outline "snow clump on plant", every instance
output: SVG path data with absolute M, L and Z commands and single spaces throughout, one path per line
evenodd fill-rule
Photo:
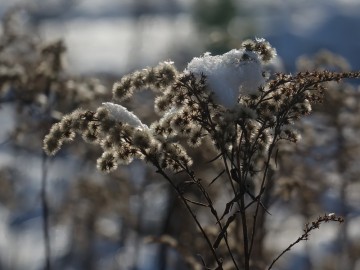
M 216 102 L 228 108 L 233 108 L 237 103 L 240 95 L 244 95 L 255 94 L 258 90 L 265 82 L 262 69 L 262 64 L 259 56 L 257 53 L 243 49 L 234 49 L 222 55 L 217 56 L 213 56 L 208 52 L 201 57 L 195 57 L 188 65 L 185 72 L 189 72 L 199 76 L 201 75 L 205 75 L 207 79 L 207 83 L 210 90 L 214 94 L 214 98 Z

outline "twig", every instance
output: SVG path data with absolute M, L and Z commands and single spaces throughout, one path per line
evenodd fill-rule
M 263 175 L 262 182 L 260 188 L 260 192 L 258 196 L 257 195 L 258 200 L 257 201 L 256 208 L 253 221 L 252 236 L 251 235 L 250 254 L 251 254 L 253 247 L 255 236 L 256 230 L 256 226 L 257 218 L 260 207 L 261 198 L 263 193 L 265 189 L 266 178 L 268 174 L 269 167 L 273 149 L 274 149 L 276 142 L 277 134 L 281 133 L 280 132 L 279 130 L 280 128 L 279 127 L 275 129 L 275 134 L 272 142 L 270 146 L 269 147 L 267 159 L 265 163 L 265 167 Z
M 193 204 L 196 205 L 204 207 L 209 207 L 209 206 L 203 203 L 192 200 L 184 197 L 184 199 L 188 202 Z
M 44 152 L 42 155 L 42 169 L 41 190 L 41 202 L 42 206 L 43 224 L 44 241 L 45 251 L 45 265 L 44 269 L 47 270 L 51 270 L 51 265 L 50 261 L 51 255 L 50 238 L 49 231 L 49 210 L 46 193 L 47 187 L 47 171 L 48 167 L 47 165 L 48 157 Z
M 279 260 L 286 252 L 290 251 L 292 247 L 301 241 L 306 240 L 308 240 L 309 235 L 312 230 L 317 229 L 320 227 L 321 223 L 325 222 L 333 221 L 341 223 L 345 221 L 344 220 L 343 217 L 336 216 L 336 215 L 332 213 L 330 214 L 326 214 L 323 216 L 319 216 L 317 220 L 312 222 L 311 225 L 308 222 L 305 226 L 304 233 L 295 241 L 291 244 L 284 250 L 273 260 L 268 269 L 269 270 L 270 270 L 277 260 Z
M 197 218 L 195 214 L 189 205 L 188 201 L 185 198 L 182 193 L 169 177 L 163 170 L 157 161 L 153 160 L 153 164 L 157 167 L 157 172 L 165 178 L 175 190 L 183 202 L 185 206 L 200 230 L 205 240 L 209 247 L 212 254 L 218 265 L 219 269 L 222 269 L 222 262 L 218 257 L 214 248 L 213 247 L 211 242 L 209 238 L 204 229 Z

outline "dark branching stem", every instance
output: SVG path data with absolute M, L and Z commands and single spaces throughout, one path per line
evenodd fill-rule
M 250 259 L 249 240 L 248 234 L 247 219 L 245 210 L 245 206 L 244 195 L 242 195 L 240 199 L 240 203 L 241 209 L 240 207 L 240 212 L 242 220 L 243 237 L 244 243 L 244 254 L 245 266 L 245 270 L 249 270 L 250 268 Z
M 222 262 L 216 253 L 215 249 L 214 249 L 210 240 L 204 229 L 200 223 L 197 217 L 191 208 L 188 201 L 184 196 L 179 188 L 174 183 L 170 178 L 163 170 L 158 162 L 153 160 L 152 162 L 157 169 L 157 173 L 158 173 L 164 177 L 174 189 L 175 190 L 182 201 L 195 222 L 197 226 L 201 232 L 213 256 L 217 263 L 218 267 L 217 269 L 222 270 Z
M 45 253 L 45 265 L 44 269 L 47 270 L 51 270 L 51 265 L 50 261 L 51 255 L 50 241 L 49 224 L 49 210 L 46 193 L 47 195 L 47 178 L 48 160 L 48 156 L 44 153 L 43 152 L 42 159 L 42 169 L 41 190 L 41 202 L 42 206 L 43 226 L 44 239 Z
M 252 232 L 250 248 L 249 252 L 251 253 L 252 251 L 255 238 L 256 231 L 256 227 L 257 219 L 260 207 L 261 199 L 263 193 L 265 189 L 266 182 L 266 178 L 268 173 L 271 158 L 273 150 L 275 147 L 276 142 L 278 134 L 280 134 L 280 127 L 279 127 L 275 129 L 275 134 L 272 142 L 270 146 L 269 147 L 267 159 L 265 163 L 265 168 L 263 174 L 262 182 L 260 188 L 260 192 L 258 196 L 259 198 L 257 202 L 256 208 L 253 221 L 252 227 Z
M 180 164 L 179 165 L 183 167 L 184 170 L 196 185 L 206 200 L 207 201 L 207 205 L 205 206 L 209 207 L 212 214 L 216 220 L 216 222 L 220 229 L 220 232 L 224 230 L 219 217 L 211 199 L 209 195 L 203 186 L 200 182 L 200 180 L 196 179 L 194 174 L 193 172 L 189 170 L 189 168 L 185 166 L 185 167 Z M 231 250 L 230 246 L 229 246 L 226 233 L 222 234 L 222 236 L 224 240 L 230 256 L 236 269 L 240 269 L 239 268 Z M 212 248 L 216 248 L 215 242 L 212 246 L 214 247 Z

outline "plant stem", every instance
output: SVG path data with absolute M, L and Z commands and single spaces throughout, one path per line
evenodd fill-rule
M 249 270 L 250 268 L 250 256 L 249 243 L 248 234 L 247 221 L 245 209 L 244 195 L 242 195 L 240 199 L 240 204 L 241 206 L 240 211 L 242 223 L 243 236 L 244 242 L 244 252 L 245 266 L 245 270 Z
M 41 202 L 42 206 L 43 224 L 44 241 L 45 253 L 45 265 L 44 269 L 47 270 L 51 270 L 51 265 L 50 261 L 51 255 L 50 241 L 49 228 L 49 210 L 46 193 L 47 187 L 47 168 L 48 170 L 47 164 L 48 158 L 47 156 L 44 152 L 42 155 L 42 169 L 41 190 Z
M 187 209 L 190 214 L 195 222 L 197 226 L 200 230 L 213 256 L 217 263 L 218 267 L 217 269 L 222 270 L 222 263 L 220 259 L 218 257 L 214 248 L 213 247 L 211 242 L 208 236 L 197 218 L 195 214 L 192 210 L 187 200 L 183 195 L 179 189 L 162 169 L 159 164 L 158 164 L 154 162 L 154 164 L 158 170 L 156 171 L 165 178 L 175 190 Z

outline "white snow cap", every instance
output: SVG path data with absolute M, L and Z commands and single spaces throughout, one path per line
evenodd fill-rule
M 214 94 L 215 101 L 228 108 L 233 108 L 237 103 L 239 95 L 243 95 L 255 93 L 257 92 L 259 87 L 265 83 L 265 80 L 262 74 L 262 70 L 261 61 L 258 55 L 254 52 L 243 49 L 234 49 L 222 55 L 213 56 L 209 53 L 205 53 L 202 57 L 194 57 L 185 70 L 185 72 L 190 72 L 200 76 L 202 74 L 206 75 L 208 87 Z
M 102 104 L 110 113 L 110 115 L 114 120 L 128 124 L 136 128 L 144 129 L 148 129 L 148 126 L 142 123 L 140 119 L 133 113 L 128 110 L 124 107 L 118 104 L 113 103 L 109 102 L 102 103 Z

